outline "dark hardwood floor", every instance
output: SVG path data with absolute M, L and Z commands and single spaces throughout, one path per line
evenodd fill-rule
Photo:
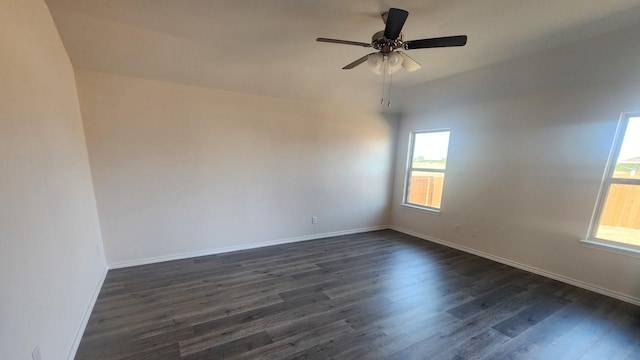
M 302 359 L 640 359 L 640 308 L 626 303 L 478 257 L 389 230 L 270 247 L 109 271 L 79 348 L 76 359 Z

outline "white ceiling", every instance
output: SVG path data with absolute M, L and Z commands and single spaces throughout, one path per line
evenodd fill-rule
M 407 53 L 424 66 L 414 73 L 400 72 L 394 75 L 394 87 L 407 87 L 598 35 L 640 22 L 640 0 L 405 0 L 388 2 L 367 0 L 114 0 L 46 0 L 49 6 L 71 59 L 76 68 L 255 94 L 374 109 L 378 108 L 382 78 L 368 71 L 366 65 L 347 71 L 340 68 L 371 51 L 365 48 L 314 42 L 317 36 L 369 42 L 372 34 L 384 28 L 379 14 L 391 6 L 406 9 L 410 14 L 403 31 L 406 40 L 453 35 L 468 34 L 468 46 L 459 48 L 414 50 Z

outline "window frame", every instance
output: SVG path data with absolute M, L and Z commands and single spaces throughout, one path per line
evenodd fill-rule
M 612 240 L 598 238 L 596 235 L 604 210 L 611 186 L 614 184 L 631 185 L 640 186 L 640 179 L 615 178 L 614 175 L 616 165 L 630 118 L 640 118 L 640 113 L 635 112 L 631 113 L 623 113 L 618 121 L 616 130 L 599 190 L 591 220 L 585 240 L 581 240 L 584 245 L 618 253 L 640 257 L 640 246 L 634 245 Z
M 405 173 L 405 177 L 403 193 L 403 200 L 401 205 L 411 208 L 426 211 L 435 214 L 440 214 L 442 207 L 442 203 L 440 208 L 411 203 L 408 201 L 412 171 L 435 172 L 446 174 L 446 164 L 444 169 L 418 168 L 412 168 L 416 135 L 428 133 L 449 132 L 449 141 L 447 144 L 447 160 L 448 158 L 449 147 L 451 136 L 451 132 L 450 128 L 440 128 L 438 129 L 410 131 L 407 161 Z M 444 197 L 444 184 L 443 182 L 442 191 L 442 197 Z

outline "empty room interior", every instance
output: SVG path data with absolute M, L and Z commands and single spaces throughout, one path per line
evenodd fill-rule
M 331 0 L 215 1 L 193 0 L 1 0 L 0 9 L 0 358 L 10 360 L 121 359 L 640 359 L 640 4 L 639 0 L 475 1 L 452 0 L 344 1 Z

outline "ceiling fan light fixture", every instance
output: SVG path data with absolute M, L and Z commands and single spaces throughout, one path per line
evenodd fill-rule
M 373 34 L 371 43 L 365 43 L 353 41 L 327 38 L 317 38 L 316 41 L 321 42 L 368 47 L 377 50 L 377 52 L 365 55 L 345 66 L 341 69 L 349 70 L 366 62 L 369 69 L 374 73 L 383 76 L 383 82 L 381 104 L 387 100 L 387 106 L 390 106 L 392 74 L 403 68 L 409 72 L 415 71 L 421 68 L 421 65 L 401 50 L 407 51 L 417 49 L 466 46 L 468 36 L 464 35 L 449 36 L 405 41 L 402 30 L 409 13 L 405 10 L 394 8 L 390 8 L 388 12 L 382 14 L 382 18 L 385 23 L 385 29 Z
M 369 69 L 374 73 L 380 75 L 384 73 L 385 69 L 385 59 L 386 57 L 387 74 L 391 74 L 396 72 L 402 68 L 404 58 L 399 54 L 394 52 L 384 55 L 380 52 L 368 55 L 367 60 L 367 64 Z
M 374 73 L 379 75 L 383 73 L 384 63 L 384 56 L 380 52 L 374 53 L 373 53 L 367 56 L 367 64 L 369 69 Z

